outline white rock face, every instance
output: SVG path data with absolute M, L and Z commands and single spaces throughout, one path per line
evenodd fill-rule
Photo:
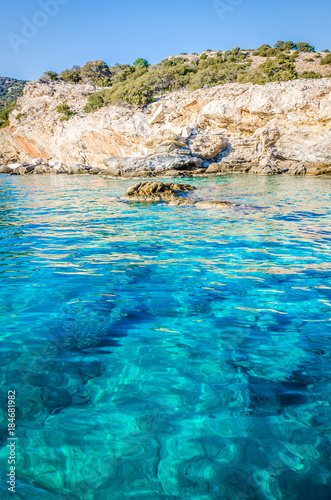
M 331 166 L 331 78 L 317 80 L 297 80 L 289 82 L 275 82 L 262 86 L 250 84 L 228 84 L 192 92 L 180 91 L 169 94 L 144 109 L 127 105 L 108 106 L 89 114 L 83 112 L 88 96 L 98 89 L 90 85 L 75 85 L 62 82 L 31 82 L 26 85 L 23 96 L 18 100 L 19 121 L 12 115 L 10 127 L 0 132 L 0 160 L 22 161 L 37 158 L 47 161 L 56 160 L 66 164 L 83 164 L 89 166 L 102 166 L 105 159 L 111 157 L 139 156 L 143 154 L 160 153 L 181 149 L 181 154 L 194 153 L 194 144 L 199 147 L 200 158 L 231 164 L 249 162 L 258 167 L 264 158 L 278 162 L 307 163 L 320 167 Z M 66 101 L 75 114 L 69 121 L 62 121 L 56 107 Z M 176 138 L 167 143 L 160 141 L 159 137 L 170 137 L 172 133 Z M 153 150 L 154 144 L 160 150 Z

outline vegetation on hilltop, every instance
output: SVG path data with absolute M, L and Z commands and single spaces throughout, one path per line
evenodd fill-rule
M 191 90 L 233 82 L 263 84 L 275 81 L 284 81 L 293 80 L 302 76 L 297 72 L 295 62 L 300 53 L 315 53 L 315 48 L 305 42 L 278 41 L 273 48 L 266 44 L 254 51 L 243 51 L 239 47 L 223 52 L 214 52 L 209 49 L 202 54 L 189 56 L 184 53 L 177 57 L 168 58 L 156 65 L 149 65 L 145 59 L 138 59 L 132 66 L 116 64 L 112 67 L 107 67 L 103 61 L 96 61 L 87 65 L 99 66 L 103 72 L 102 76 L 96 70 L 89 81 L 106 88 L 91 95 L 85 108 L 85 112 L 92 112 L 108 104 L 115 104 L 121 102 L 137 105 L 146 105 L 154 101 L 156 97 L 165 93 L 183 88 Z M 85 80 L 87 69 L 86 65 L 80 69 L 75 67 L 60 74 L 59 77 L 68 80 L 68 73 L 80 74 L 81 81 Z M 307 71 L 302 71 L 304 78 L 322 78 L 320 74 L 308 68 Z M 255 60 L 257 56 L 266 60 L 253 65 L 252 56 Z M 327 54 L 321 63 L 328 64 L 329 56 Z
M 17 99 L 21 94 L 23 90 L 24 86 L 26 82 L 23 81 L 4 77 L 0 77 L 0 109 L 10 105 L 17 100 Z
M 57 106 L 57 109 L 58 113 L 62 114 L 61 121 L 66 121 L 76 114 L 74 111 L 73 112 L 67 103 L 68 102 L 63 102 L 61 105 Z
M 85 107 L 85 112 L 92 112 L 108 104 L 126 103 L 143 106 L 155 101 L 157 97 L 165 93 L 181 89 L 193 90 L 228 83 L 244 83 L 265 84 L 269 82 L 293 80 L 299 78 L 321 78 L 329 75 L 327 69 L 331 62 L 331 53 L 326 49 L 323 55 L 315 53 L 315 48 L 306 42 L 279 41 L 272 47 L 266 43 L 255 50 L 243 50 L 238 47 L 224 52 L 209 49 L 199 55 L 195 53 L 190 55 L 183 53 L 176 57 L 170 57 L 155 65 L 150 65 L 146 59 L 139 58 L 132 64 L 117 64 L 109 67 L 106 62 L 99 60 L 87 62 L 84 66 L 74 66 L 58 74 L 53 71 L 48 71 L 41 77 L 41 81 L 63 81 L 74 84 L 90 83 L 98 87 L 97 91 L 91 94 Z M 7 126 L 9 114 L 15 106 L 15 102 L 22 90 L 25 82 L 0 77 L 0 127 Z M 62 116 L 61 120 L 68 120 L 75 114 L 65 101 L 57 110 Z M 298 55 L 301 64 L 297 64 Z
M 331 65 L 331 53 L 329 53 L 322 59 L 320 64 L 322 65 L 326 65 L 327 64 Z
M 16 105 L 16 101 L 15 101 L 10 104 L 2 108 L 0 108 L 0 128 L 3 128 L 8 126 L 9 124 L 9 117 L 10 113 L 14 110 Z
M 9 115 L 13 110 L 15 108 L 17 99 L 21 94 L 25 85 L 25 81 L 18 80 L 4 77 L 0 77 L 0 128 L 3 128 L 9 125 Z

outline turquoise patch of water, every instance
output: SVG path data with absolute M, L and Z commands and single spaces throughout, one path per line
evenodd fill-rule
M 8 390 L 17 391 L 17 497 L 33 499 L 199 499 L 330 499 L 331 485 L 331 412 L 330 349 L 331 345 L 330 178 L 238 176 L 188 180 L 198 187 L 195 197 L 232 201 L 237 207 L 219 210 L 121 203 L 117 200 L 133 182 L 81 176 L 0 177 L 0 348 L 2 411 L 0 462 L 3 498 L 11 498 L 6 483 L 8 464 L 6 399 Z

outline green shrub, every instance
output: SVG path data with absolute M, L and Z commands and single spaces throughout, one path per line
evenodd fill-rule
M 239 47 L 236 47 L 230 51 L 226 51 L 224 54 L 224 61 L 234 63 L 240 63 L 244 61 L 247 56 L 246 53 L 242 52 Z
M 65 70 L 59 75 L 60 79 L 61 79 L 69 83 L 79 83 L 83 80 L 80 73 L 80 69 L 82 69 L 78 66 L 74 66 L 70 69 Z
M 56 72 L 50 71 L 48 71 L 44 74 L 50 77 L 52 81 L 57 80 L 58 74 Z
M 278 41 L 274 46 L 275 49 L 279 49 L 283 50 L 284 46 L 284 43 L 286 42 L 282 41 Z
M 263 44 L 260 48 L 255 51 L 254 51 L 253 55 L 255 56 L 266 57 L 272 57 L 277 55 L 280 49 L 276 48 L 271 48 L 271 46 L 266 44 Z
M 246 83 L 251 82 L 255 84 L 263 84 L 274 81 L 286 81 L 296 79 L 298 76 L 294 67 L 293 56 L 288 56 L 280 52 L 275 59 L 269 59 L 257 67 L 255 72 L 238 75 L 238 83 Z
M 11 112 L 15 109 L 16 105 L 16 101 L 0 109 L 0 128 L 4 128 L 8 126 L 9 126 L 9 116 Z
M 155 100 L 154 95 L 178 89 L 188 85 L 190 81 L 190 75 L 196 71 L 195 67 L 183 63 L 169 64 L 171 61 L 163 61 L 163 63 L 155 68 L 149 70 L 146 68 L 137 68 L 122 82 L 118 82 L 113 84 L 112 88 L 100 92 L 89 97 L 88 102 L 85 108 L 85 112 L 90 112 L 104 105 L 122 102 L 137 105 L 147 105 Z
M 108 79 L 111 75 L 110 69 L 107 64 L 103 61 L 99 60 L 95 60 L 94 62 L 90 61 L 85 64 L 80 70 L 79 73 L 81 78 L 90 81 L 95 84 L 98 82 L 102 82 L 104 79 Z
M 184 53 L 177 57 L 166 59 L 156 65 L 149 65 L 145 59 L 139 59 L 132 65 L 124 65 L 116 64 L 110 68 L 101 61 L 96 64 L 102 69 L 101 77 L 93 80 L 97 85 L 107 87 L 89 96 L 85 108 L 85 112 L 92 112 L 109 104 L 127 103 L 133 105 L 144 106 L 152 102 L 161 94 L 183 88 L 196 89 L 232 82 L 264 84 L 269 82 L 293 80 L 299 77 L 294 66 L 299 53 L 298 49 L 291 53 L 296 47 L 293 42 L 277 42 L 274 48 L 266 44 L 262 45 L 255 53 L 268 58 L 253 71 L 249 69 L 253 62 L 246 52 L 237 47 L 224 53 L 218 51 L 215 57 L 209 57 L 207 52 L 202 53 L 198 62 L 191 62 L 186 58 Z M 303 73 L 302 78 L 321 78 L 317 73 Z M 88 75 L 83 78 L 90 79 L 94 77 L 94 71 L 92 76 Z M 298 44 L 301 50 L 309 49 Z M 65 120 L 68 115 L 69 109 L 64 114 Z M 95 63 L 86 63 L 90 66 Z M 79 70 L 80 76 L 83 71 Z
M 24 87 L 26 82 L 9 78 L 0 77 L 0 109 L 8 106 L 15 102 L 22 94 L 22 91 Z
M 111 84 L 113 84 L 126 81 L 126 80 L 132 76 L 132 74 L 136 72 L 140 67 L 135 67 L 127 65 L 116 65 L 115 67 L 111 68 L 113 76 L 112 76 L 111 80 Z M 147 67 L 145 70 L 147 71 Z
M 267 44 L 264 44 L 260 46 L 257 50 L 258 51 L 269 49 L 271 48 L 271 46 Z
M 267 49 L 266 52 L 266 56 L 268 57 L 272 57 L 277 55 L 278 51 L 276 49 L 270 48 L 271 49 Z
M 243 66 L 233 63 L 226 62 L 221 65 L 211 65 L 205 66 L 198 71 L 198 72 L 191 76 L 191 80 L 188 86 L 189 89 L 194 90 L 201 88 L 207 85 L 212 87 L 220 84 L 229 83 L 237 81 L 238 75 L 244 72 Z
M 61 121 L 65 121 L 70 119 L 70 118 L 76 114 L 76 113 L 72 111 L 66 102 L 63 102 L 61 105 L 57 106 L 57 109 L 58 113 L 63 114 Z
M 84 108 L 84 111 L 88 113 L 95 111 L 99 109 L 105 105 L 105 103 L 102 92 L 98 92 L 100 93 L 93 94 L 89 97 L 88 102 Z
M 299 42 L 295 44 L 296 50 L 300 52 L 315 52 L 315 47 L 310 45 L 306 42 Z
M 150 65 L 149 64 L 147 60 L 142 58 L 138 58 L 133 64 L 133 66 L 147 67 L 146 68 Z
M 182 64 L 184 61 L 184 59 L 179 57 L 175 57 L 177 58 L 169 59 L 165 59 L 161 64 L 166 67 L 177 66 L 175 65 Z
M 328 54 L 321 60 L 320 64 L 322 65 L 331 64 L 331 54 Z
M 282 50 L 287 51 L 293 50 L 295 49 L 295 45 L 294 42 L 290 41 L 288 41 L 283 44 Z
M 305 72 L 301 73 L 300 78 L 311 79 L 319 79 L 323 77 L 322 75 L 313 71 L 303 71 Z
M 105 78 L 101 78 L 95 81 L 95 84 L 100 87 L 107 87 L 111 86 L 111 78 L 109 77 L 103 77 Z

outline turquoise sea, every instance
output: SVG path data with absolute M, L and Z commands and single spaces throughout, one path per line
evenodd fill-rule
M 235 202 L 238 206 L 221 210 L 122 203 L 117 200 L 135 181 L 79 176 L 0 176 L 0 347 L 2 418 L 0 429 L 1 498 L 93 500 L 182 500 L 329 500 L 331 496 L 331 246 L 330 177 L 307 177 L 238 175 L 186 181 L 199 187 L 194 196 Z M 7 391 L 16 391 L 16 494 L 7 491 L 8 456 Z

